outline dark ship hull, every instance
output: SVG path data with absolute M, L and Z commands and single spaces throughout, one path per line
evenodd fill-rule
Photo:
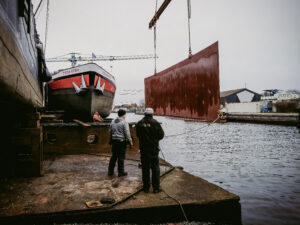
M 46 68 L 43 53 L 43 47 L 36 30 L 33 9 L 32 5 L 30 0 L 1 0 L 0 3 L 0 117 L 1 131 L 0 140 L 1 145 L 0 156 L 0 177 L 4 177 L 22 175 L 30 176 L 35 175 L 40 175 L 41 170 L 42 146 L 42 129 L 39 122 L 40 116 L 39 112 L 43 106 L 43 94 L 42 83 L 47 81 L 51 78 Z
M 45 63 L 42 51 L 42 45 L 37 34 L 33 14 L 33 8 L 30 1 L 26 0 L 22 1 L 18 0 L 1 0 L 0 3 L 0 101 L 2 105 L 2 110 L 19 109 L 23 108 L 30 109 L 43 107 L 42 82 L 44 81 L 48 81 Z
M 93 113 L 96 111 L 104 118 L 110 115 L 112 108 L 116 87 L 114 77 L 98 65 L 93 63 L 81 65 L 69 69 L 63 70 L 52 76 L 52 80 L 48 85 L 48 110 L 64 110 L 65 120 L 79 119 L 85 121 L 91 121 Z

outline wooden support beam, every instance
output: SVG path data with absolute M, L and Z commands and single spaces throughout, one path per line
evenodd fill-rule
M 15 152 L 15 157 L 14 161 L 16 166 L 15 171 L 15 176 L 38 176 L 42 175 L 43 171 L 42 165 L 43 159 L 43 134 L 42 127 L 37 128 L 25 128 L 15 129 L 13 136 L 10 137 L 10 141 L 11 145 L 9 146 L 10 150 Z
M 51 115 L 46 114 L 42 114 L 44 115 L 41 115 L 42 120 L 43 118 L 50 119 L 56 119 L 57 118 L 56 115 L 50 114 Z
M 149 24 L 149 29 L 151 29 L 156 23 L 160 16 L 169 4 L 172 1 L 170 0 L 165 0 L 160 7 L 154 16 L 151 20 Z
M 35 112 L 37 113 L 28 113 L 24 115 L 24 120 L 22 122 L 22 127 L 25 128 L 39 128 L 40 126 L 40 124 L 41 116 L 39 112 Z
M 82 126 L 86 127 L 90 127 L 91 125 L 76 119 L 72 120 Z

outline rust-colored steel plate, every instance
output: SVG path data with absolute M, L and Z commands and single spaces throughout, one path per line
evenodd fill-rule
M 191 118 L 206 121 L 211 121 L 217 118 L 217 112 L 219 108 L 220 101 L 219 78 L 219 63 L 218 42 L 217 42 L 208 47 L 189 58 L 167 69 L 152 76 L 145 78 L 145 97 L 146 107 L 149 107 L 153 108 L 156 115 L 172 116 L 176 117 Z

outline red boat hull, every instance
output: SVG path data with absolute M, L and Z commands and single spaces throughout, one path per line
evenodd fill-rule
M 116 88 L 114 78 L 102 73 L 102 70 L 98 70 L 94 63 L 91 68 L 88 63 L 86 67 L 76 71 L 76 67 L 65 71 L 63 71 L 53 77 L 53 81 L 48 83 L 48 97 L 47 104 L 49 110 L 63 110 L 65 113 L 65 120 L 79 119 L 85 121 L 91 121 L 94 112 L 98 111 L 101 116 L 105 118 L 111 113 Z M 82 78 L 86 86 L 81 93 L 77 93 L 75 89 L 74 84 L 78 87 L 82 87 Z M 105 85 L 102 92 L 97 91 L 96 87 L 100 76 L 100 86 Z

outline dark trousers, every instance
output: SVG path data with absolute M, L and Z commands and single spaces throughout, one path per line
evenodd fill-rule
M 143 188 L 145 189 L 149 189 L 150 187 L 150 168 L 152 172 L 152 186 L 154 190 L 159 189 L 160 187 L 160 173 L 159 160 L 158 155 L 153 155 L 143 154 L 141 153 L 142 172 Z
M 113 175 L 116 162 L 117 160 L 118 162 L 118 174 L 120 174 L 124 173 L 124 162 L 126 150 L 126 141 L 124 141 L 122 142 L 113 140 L 112 143 L 112 155 L 110 159 L 108 170 L 108 173 Z

